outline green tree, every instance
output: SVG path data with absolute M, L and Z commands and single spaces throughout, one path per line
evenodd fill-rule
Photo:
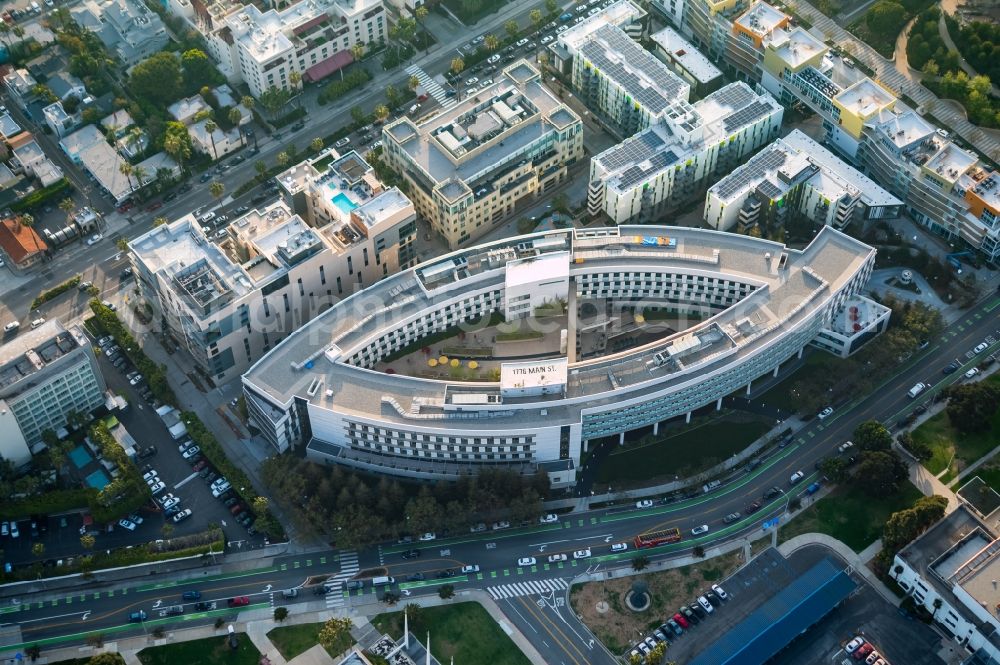
M 60 201 L 58 208 L 67 214 L 67 221 L 71 220 L 76 210 L 76 205 L 74 201 L 70 197 L 66 197 Z
M 869 9 L 865 20 L 870 31 L 875 34 L 894 35 L 898 34 L 906 19 L 906 10 L 900 3 L 893 0 L 880 0 Z
M 153 223 L 154 228 L 168 223 L 167 218 L 161 216 L 154 218 Z
M 450 584 L 446 584 L 439 587 L 438 592 L 440 599 L 446 600 L 454 597 L 455 593 L 454 586 Z
M 269 504 L 269 500 L 265 497 L 261 496 L 254 497 L 252 504 L 252 508 L 255 513 L 260 514 L 267 512 Z
M 95 545 L 96 541 L 95 537 L 89 534 L 85 534 L 80 537 L 80 543 L 83 548 L 87 550 L 91 550 Z
M 410 90 L 415 92 L 419 85 L 419 80 L 417 76 L 413 75 L 414 76 L 410 76 L 407 82 L 407 86 Z
M 92 656 L 87 660 L 86 665 L 122 665 L 124 662 L 122 658 L 118 653 L 112 652 L 103 652 Z
M 551 15 L 552 14 L 556 13 L 559 7 L 557 0 L 545 0 L 545 5 L 547 13 Z
M 348 618 L 335 618 L 328 619 L 321 629 L 318 635 L 318 642 L 327 649 L 334 647 L 344 640 L 354 626 L 353 622 Z
M 992 421 L 1000 406 L 1000 386 L 986 382 L 977 382 L 949 387 L 946 392 L 948 403 L 946 410 L 950 424 L 961 432 L 968 433 L 988 431 L 991 427 Z
M 489 34 L 485 36 L 483 44 L 486 49 L 491 52 L 496 50 L 500 46 L 500 42 L 499 38 L 492 34 Z
M 379 122 L 383 122 L 387 119 L 390 114 L 389 108 L 385 105 L 380 104 L 374 108 L 374 115 Z
M 893 554 L 911 542 L 924 531 L 943 517 L 948 503 L 946 498 L 936 495 L 921 498 L 910 508 L 895 512 L 889 518 L 884 526 L 882 535 L 883 547 L 887 552 Z
M 354 60 L 359 61 L 363 56 L 365 51 L 365 47 L 363 43 L 358 42 L 354 44 L 350 47 L 350 51 Z
M 886 451 L 890 449 L 892 444 L 892 436 L 882 423 L 875 420 L 871 420 L 860 423 L 855 429 L 853 435 L 853 441 L 858 448 L 862 451 Z
M 284 621 L 287 617 L 289 613 L 287 607 L 281 606 L 274 609 L 273 617 L 275 621 L 280 622 Z
M 314 152 L 320 152 L 324 147 L 324 140 L 320 137 L 315 137 L 310 143 L 310 149 Z
M 130 189 L 134 189 L 131 176 L 132 174 L 132 165 L 129 163 L 124 161 L 119 164 L 118 170 L 121 174 L 126 176 Z
M 361 107 L 355 106 L 351 108 L 350 113 L 353 121 L 356 126 L 359 126 L 364 124 L 366 120 L 366 116 L 364 111 Z
M 544 19 L 543 13 L 538 9 L 534 9 L 529 12 L 529 17 L 533 25 L 536 30 L 540 27 Z
M 450 67 L 450 71 L 454 74 L 459 74 L 463 71 L 465 67 L 465 63 L 463 59 L 459 57 L 451 59 Z
M 504 28 L 508 36 L 513 39 L 519 34 L 519 28 L 518 24 L 516 20 L 511 19 L 504 23 Z
M 884 498 L 897 493 L 908 476 L 906 465 L 896 452 L 891 451 L 869 451 L 861 453 L 861 460 L 854 475 L 855 483 L 861 491 L 875 498 Z
M 385 89 L 385 93 L 387 101 L 389 106 L 393 108 L 397 107 L 400 101 L 399 94 L 398 90 L 392 85 L 388 85 Z
M 260 94 L 258 101 L 269 117 L 274 118 L 286 105 L 290 99 L 290 93 L 286 90 L 272 86 Z
M 647 662 L 653 665 L 658 665 L 662 661 L 666 654 L 666 644 L 663 642 L 658 642 L 650 651 L 647 657 Z
M 172 121 L 168 121 L 165 126 L 163 144 L 163 150 L 183 168 L 185 163 L 191 156 L 193 150 L 190 136 L 187 128 L 183 123 Z
M 182 75 L 185 84 L 188 90 L 196 90 L 207 84 L 214 83 L 214 68 L 208 56 L 201 49 L 193 48 L 184 52 L 181 57 Z
M 643 657 L 640 653 L 636 652 L 632 652 L 629 657 L 629 665 L 643 665 L 645 661 L 644 661 Z
M 178 98 L 181 93 L 182 75 L 180 66 L 174 54 L 168 51 L 164 51 L 155 54 L 135 65 L 129 76 L 128 83 L 128 89 L 133 93 L 148 100 L 156 106 L 167 106 Z
M 820 463 L 819 469 L 827 479 L 833 482 L 842 482 L 847 476 L 847 466 L 846 462 L 843 458 L 834 456 L 826 458 Z
M 632 569 L 637 572 L 641 571 L 650 565 L 650 558 L 644 555 L 633 557 L 632 562 Z
M 216 180 L 210 183 L 209 190 L 211 194 L 215 199 L 219 199 L 223 196 L 225 189 L 225 185 L 221 182 Z
M 238 127 L 243 117 L 243 115 L 239 108 L 234 107 L 229 109 L 227 116 L 228 120 L 234 127 Z M 242 137 L 242 131 L 241 134 Z
M 276 161 L 279 166 L 284 167 L 290 162 L 290 157 L 287 151 L 281 151 L 276 157 Z
M 37 542 L 33 544 L 31 549 L 33 556 L 40 558 L 45 554 L 46 550 L 45 543 Z
M 175 528 L 172 523 L 168 521 L 164 523 L 161 527 L 161 535 L 166 539 L 170 538 L 174 532 Z
M 268 170 L 267 164 L 262 160 L 258 160 L 254 165 L 255 170 L 257 174 L 257 179 L 262 180 L 266 177 Z
M 422 607 L 416 603 L 408 603 L 404 608 L 404 612 L 409 618 L 410 625 L 414 626 L 419 624 L 423 616 Z

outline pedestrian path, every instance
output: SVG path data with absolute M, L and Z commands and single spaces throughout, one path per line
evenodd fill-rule
M 332 610 L 342 608 L 346 603 L 346 597 L 343 586 L 345 580 L 355 575 L 359 571 L 358 553 L 353 550 L 343 550 L 340 554 L 340 571 L 325 582 L 326 587 L 328 590 L 325 596 L 325 603 L 327 608 Z
M 411 65 L 404 70 L 411 76 L 416 76 L 421 87 L 441 105 L 442 109 L 448 109 L 457 104 L 457 96 L 448 97 L 444 88 L 426 73 L 423 69 L 416 65 Z
M 568 589 L 568 583 L 561 577 L 547 580 L 532 580 L 489 587 L 486 590 L 494 600 L 499 600 L 509 598 L 538 594 L 548 594 L 552 592 Z

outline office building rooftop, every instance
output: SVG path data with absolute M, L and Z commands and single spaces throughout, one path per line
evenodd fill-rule
M 35 384 L 23 383 L 38 372 L 51 365 L 60 358 L 79 348 L 90 345 L 80 326 L 71 326 L 68 330 L 57 320 L 53 319 L 32 330 L 21 331 L 19 335 L 7 343 L 0 345 L 0 398 L 8 398 Z
M 868 118 L 891 106 L 897 101 L 895 97 L 869 78 L 866 77 L 844 90 L 834 97 L 834 101 L 839 103 L 843 108 L 863 118 Z
M 758 0 L 744 13 L 737 18 L 735 23 L 746 31 L 762 38 L 770 34 L 776 29 L 787 24 L 789 17 L 785 14 L 762 0 Z
M 796 27 L 789 31 L 782 29 L 773 32 L 768 43 L 769 47 L 774 51 L 776 55 L 792 69 L 796 69 L 818 55 L 825 53 L 829 49 L 824 44 L 801 27 Z
M 651 40 L 657 44 L 671 59 L 675 61 L 700 83 L 706 84 L 721 76 L 722 72 L 705 56 L 695 47 L 676 31 L 668 26 L 650 36 Z

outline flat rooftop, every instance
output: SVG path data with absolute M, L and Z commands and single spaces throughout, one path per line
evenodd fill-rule
M 675 30 L 667 27 L 649 36 L 654 42 L 686 71 L 700 83 L 705 84 L 709 83 L 722 75 L 721 71 L 705 56 L 695 47 Z
M 0 346 L 0 398 L 9 398 L 18 394 L 22 389 L 21 383 L 66 355 L 89 344 L 88 340 L 79 326 L 71 326 L 68 330 L 57 320 L 53 319 L 32 330 L 22 330 L 15 338 Z M 35 387 L 35 384 L 24 385 L 25 389 Z
M 885 111 L 880 114 L 876 122 L 899 149 L 904 149 L 916 143 L 936 134 L 936 129 L 913 110 L 907 110 L 899 114 L 893 111 Z
M 417 417 L 425 427 L 482 429 L 485 418 L 516 418 L 516 427 L 530 428 L 557 422 L 580 422 L 584 408 L 590 414 L 650 392 L 659 392 L 697 376 L 726 372 L 762 345 L 813 319 L 818 309 L 827 305 L 827 298 L 847 283 L 875 253 L 872 248 L 833 229 L 822 228 L 808 247 L 797 251 L 774 242 L 726 233 L 678 227 L 625 226 L 589 231 L 553 231 L 501 240 L 456 252 L 389 277 L 337 303 L 284 340 L 244 374 L 244 382 L 284 406 L 296 396 L 343 413 L 404 424 Z M 474 385 L 478 393 L 498 389 L 497 383 L 448 383 L 399 374 L 384 374 L 367 368 L 361 354 L 391 332 L 405 326 L 427 312 L 445 307 L 462 293 L 503 289 L 508 261 L 565 250 L 571 275 L 582 270 L 602 270 L 707 271 L 753 286 L 741 307 L 732 307 L 686 331 L 626 351 L 571 364 L 565 394 L 508 401 L 479 409 L 469 407 L 458 415 L 443 410 L 449 385 Z M 425 282 L 426 275 L 444 271 L 446 279 Z M 310 386 L 324 386 L 307 396 Z M 537 408 L 543 402 L 544 416 Z
M 833 179 L 837 186 L 847 189 L 852 188 L 860 192 L 863 203 L 869 207 L 900 206 L 904 203 L 870 178 L 845 162 L 797 128 L 783 139 L 784 143 L 804 154 L 814 163 L 821 167 L 825 176 Z
M 935 155 L 929 159 L 924 166 L 946 181 L 955 182 L 970 168 L 978 162 L 977 156 L 958 147 L 947 140 Z
M 620 0 L 575 24 L 558 36 L 557 42 L 570 49 L 578 49 L 594 32 L 606 26 L 615 26 L 620 27 L 641 20 L 648 13 L 628 0 Z
M 612 25 L 604 25 L 591 33 L 578 49 L 580 54 L 596 68 L 600 75 L 613 81 L 635 102 L 642 105 L 654 116 L 658 116 L 678 100 L 686 101 L 689 94 L 689 86 L 656 57 L 629 37 L 620 29 Z
M 866 77 L 844 90 L 833 99 L 840 104 L 847 110 L 863 118 L 867 118 L 892 105 L 897 101 L 895 97 L 878 84 Z
M 779 58 L 794 70 L 818 54 L 825 53 L 828 49 L 825 44 L 813 36 L 801 27 L 797 27 L 789 31 L 782 29 L 773 31 L 769 44 Z
M 784 24 L 786 24 L 790 17 L 762 0 L 758 0 L 743 14 L 736 19 L 735 23 L 751 33 L 763 37 Z
M 971 188 L 974 195 L 984 202 L 994 215 L 1000 215 L 1000 173 L 993 171 L 977 182 Z

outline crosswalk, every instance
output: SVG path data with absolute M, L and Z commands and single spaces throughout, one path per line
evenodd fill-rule
M 544 595 L 567 589 L 568 585 L 564 579 L 558 578 L 540 580 L 532 580 L 495 586 L 487 587 L 487 591 L 494 600 L 539 594 Z
M 356 551 L 352 550 L 343 550 L 340 554 L 340 571 L 325 582 L 328 590 L 325 596 L 325 604 L 328 609 L 337 609 L 345 606 L 344 587 L 344 580 L 348 579 L 356 574 L 359 569 L 358 555 Z
M 429 95 L 439 102 L 443 109 L 448 109 L 458 103 L 456 97 L 448 97 L 444 88 L 427 74 L 423 69 L 415 65 L 412 65 L 405 70 L 410 76 L 416 76 L 421 86 L 426 92 Z

